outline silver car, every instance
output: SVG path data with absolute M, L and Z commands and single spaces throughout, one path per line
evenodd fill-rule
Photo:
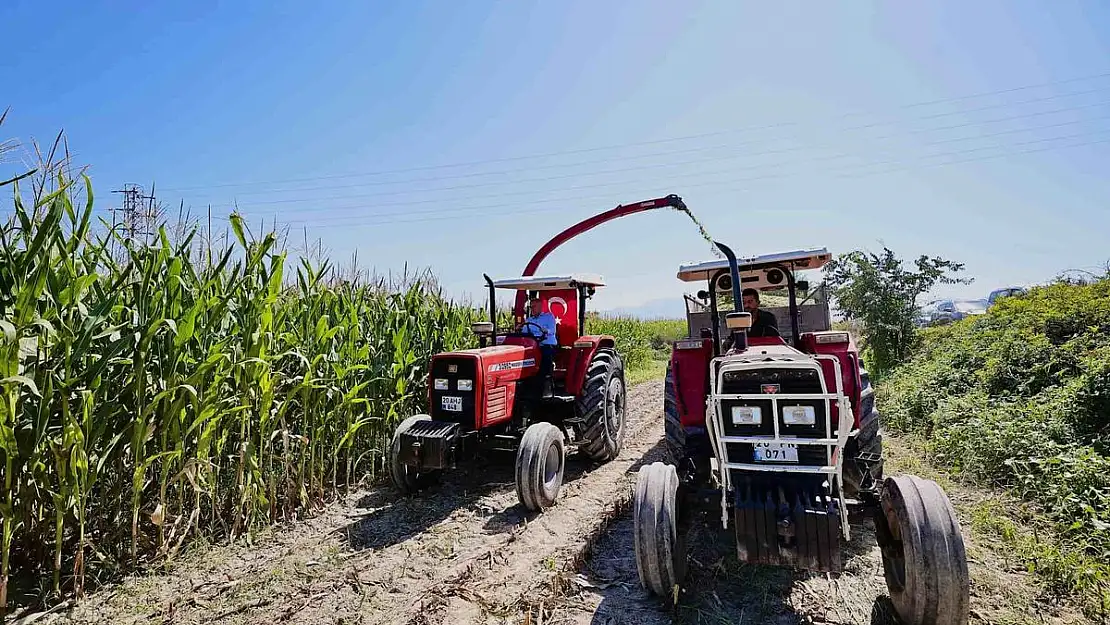
M 986 312 L 987 304 L 986 300 L 963 300 L 943 299 L 928 303 L 922 310 L 919 316 L 919 325 L 924 326 L 942 325 L 973 316 L 980 315 Z

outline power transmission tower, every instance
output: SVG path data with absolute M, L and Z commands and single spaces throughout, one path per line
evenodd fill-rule
M 110 209 L 113 214 L 113 227 L 119 227 L 123 229 L 125 239 L 131 241 L 141 236 L 144 244 L 148 241 L 160 215 L 160 206 L 156 204 L 154 194 L 146 195 L 142 187 L 132 182 L 113 192 L 123 195 L 122 207 Z

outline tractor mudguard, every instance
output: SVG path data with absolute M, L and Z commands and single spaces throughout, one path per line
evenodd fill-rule
M 556 363 L 565 365 L 564 389 L 567 395 L 579 396 L 582 390 L 589 364 L 598 350 L 604 348 L 615 349 L 615 338 L 608 335 L 587 335 L 579 337 L 575 342 L 569 355 L 564 356 L 565 361 Z
M 711 339 L 685 339 L 675 342 L 672 350 L 671 365 L 673 373 L 676 398 L 679 408 L 680 422 L 684 428 L 704 428 L 706 413 L 705 399 L 709 389 L 709 366 L 713 355 Z

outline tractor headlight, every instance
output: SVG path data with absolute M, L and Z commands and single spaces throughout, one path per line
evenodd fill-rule
M 442 379 L 438 378 L 434 380 L 434 386 L 435 390 L 448 390 L 449 388 L 448 379 Z
M 816 424 L 816 416 L 814 407 L 810 406 L 785 406 L 783 409 L 783 423 L 786 425 L 811 426 Z
M 457 385 L 458 383 L 458 391 L 473 391 L 473 379 L 459 379 Z
M 755 425 L 757 426 L 761 424 L 761 408 L 750 406 L 731 406 L 731 420 L 734 425 Z

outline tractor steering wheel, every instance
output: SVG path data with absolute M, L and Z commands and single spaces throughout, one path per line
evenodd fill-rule
M 541 341 L 548 336 L 548 332 L 546 329 L 534 322 L 528 321 L 524 321 L 521 325 L 519 329 L 522 333 L 525 327 L 530 325 L 535 327 L 540 330 L 541 334 L 539 338 Z M 530 337 L 532 335 L 529 333 Z

